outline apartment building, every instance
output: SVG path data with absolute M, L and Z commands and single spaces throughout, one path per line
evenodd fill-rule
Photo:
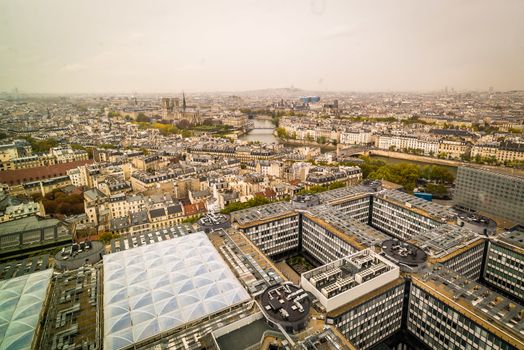
M 438 155 L 445 158 L 452 159 L 461 159 L 461 157 L 465 155 L 469 155 L 471 150 L 471 146 L 466 142 L 462 141 L 444 140 L 440 140 L 438 150 Z
M 74 150 L 69 146 L 62 146 L 58 147 L 54 147 L 49 150 L 49 155 L 55 158 L 57 163 L 66 163 L 83 160 L 88 160 L 89 158 L 87 152 L 82 150 Z
M 375 146 L 380 149 L 389 150 L 405 151 L 406 150 L 417 150 L 421 151 L 424 155 L 437 155 L 439 150 L 439 142 L 435 140 L 424 140 L 413 136 L 395 135 L 377 135 L 376 137 Z
M 471 157 L 474 158 L 478 156 L 482 158 L 495 158 L 499 162 L 503 163 L 509 161 L 524 161 L 524 143 L 518 143 L 509 141 L 505 141 L 507 142 L 474 145 L 471 150 Z
M 0 162 L 5 162 L 17 158 L 28 156 L 32 155 L 32 149 L 30 144 L 25 140 L 16 140 L 9 144 L 4 144 L 0 145 Z
M 365 145 L 373 143 L 373 133 L 368 130 L 356 130 L 354 131 L 346 131 L 340 133 L 340 144 L 361 145 Z
M 346 184 L 357 184 L 362 178 L 362 170 L 358 167 L 340 167 L 336 168 L 332 167 L 315 167 L 310 169 L 307 176 L 305 180 L 306 188 L 309 188 L 313 186 L 327 186 L 334 183 L 339 182 Z

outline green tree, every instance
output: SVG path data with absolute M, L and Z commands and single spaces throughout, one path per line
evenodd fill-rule
M 182 220 L 182 223 L 186 223 L 193 224 L 197 222 L 202 216 L 203 215 L 195 215 L 190 217 L 189 217 Z
M 228 204 L 225 208 L 221 210 L 221 213 L 225 214 L 229 214 L 232 212 L 249 208 L 266 204 L 271 203 L 272 201 L 262 196 L 255 196 L 255 197 L 251 199 L 246 202 L 240 203 L 242 202 L 237 202 Z
M 443 197 L 447 195 L 448 195 L 448 191 L 446 187 L 444 185 L 440 184 L 434 184 L 430 183 L 426 185 L 425 190 L 425 191 L 434 195 L 437 197 Z
M 99 235 L 98 237 L 100 241 L 106 245 L 110 243 L 112 239 L 115 239 L 121 236 L 117 234 L 113 234 L 109 232 L 105 232 L 100 234 Z
M 45 153 L 49 152 L 50 148 L 57 147 L 59 144 L 57 140 L 53 138 L 49 138 L 44 140 L 37 140 L 30 136 L 26 136 L 28 137 L 24 137 L 30 144 L 32 148 L 33 152 L 40 153 Z
M 285 128 L 281 127 L 279 127 L 276 129 L 277 135 L 280 139 L 288 139 L 289 137 L 289 136 Z
M 144 114 L 145 113 L 140 112 L 137 116 L 136 121 L 139 122 L 151 122 L 151 119 Z

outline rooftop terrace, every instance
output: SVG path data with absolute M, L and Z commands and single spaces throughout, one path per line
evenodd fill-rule
M 512 344 L 517 348 L 524 348 L 524 306 L 517 303 L 441 265 L 437 264 L 432 266 L 412 277 L 413 283 L 448 304 L 452 304 L 454 308 L 467 313 L 468 317 Z
M 443 224 L 433 229 L 422 232 L 409 241 L 422 249 L 432 258 L 441 258 L 475 242 L 479 242 L 483 239 L 478 234 L 466 228 L 449 224 Z
M 319 300 L 328 312 L 357 298 L 377 288 L 394 280 L 399 277 L 399 268 L 393 263 L 368 249 L 367 249 L 327 264 L 302 274 L 301 279 L 301 286 L 306 290 L 314 294 Z
M 320 199 L 321 203 L 333 203 L 342 200 L 361 195 L 368 193 L 372 193 L 376 191 L 377 187 L 377 183 L 372 185 L 365 185 L 349 186 L 327 191 L 317 194 Z
M 342 238 L 352 245 L 358 244 L 363 248 L 378 246 L 385 240 L 390 238 L 389 236 L 377 230 L 370 226 L 352 218 L 351 213 L 345 213 L 334 210 L 330 205 L 322 205 L 310 209 L 308 212 L 315 217 L 318 223 L 331 226 L 342 233 Z
M 284 202 L 277 202 L 264 205 L 246 209 L 234 212 L 231 214 L 232 220 L 238 222 L 241 226 L 252 222 L 262 221 L 274 218 L 285 215 L 294 213 L 292 203 Z
M 376 195 L 377 197 L 391 202 L 407 209 L 417 211 L 422 215 L 428 216 L 437 221 L 446 222 L 454 218 L 456 214 L 448 208 L 436 203 L 431 202 L 397 190 L 385 190 Z

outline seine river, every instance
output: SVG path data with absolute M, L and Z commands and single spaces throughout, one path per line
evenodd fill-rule
M 255 128 L 239 138 L 240 140 L 249 141 L 258 141 L 261 143 L 279 143 L 278 139 L 272 134 L 275 129 L 274 124 L 269 120 L 264 120 L 254 119 L 254 126 Z
M 254 119 L 254 129 L 239 138 L 240 140 L 253 141 L 258 141 L 261 143 L 279 143 L 279 141 L 273 134 L 275 127 L 273 123 L 269 120 Z M 422 162 L 398 159 L 379 156 L 371 156 L 375 159 L 381 160 L 388 164 L 405 163 L 413 164 L 421 166 L 427 165 L 431 165 L 431 163 Z M 441 165 L 439 165 L 446 168 L 456 176 L 457 171 L 456 167 Z M 287 145 L 290 147 L 301 147 L 298 145 Z

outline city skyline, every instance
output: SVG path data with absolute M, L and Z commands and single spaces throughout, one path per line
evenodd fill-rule
M 520 35 L 524 27 L 518 15 L 524 11 L 524 2 L 506 1 L 503 6 L 489 1 L 473 2 L 431 2 L 422 4 L 412 1 L 393 3 L 380 1 L 369 3 L 326 1 L 314 1 L 304 4 L 293 1 L 283 3 L 258 1 L 217 3 L 165 2 L 150 6 L 142 2 L 116 2 L 97 6 L 59 1 L 42 3 L 5 1 L 1 5 L 0 17 L 4 26 L 0 33 L 0 66 L 0 90 L 10 91 L 16 88 L 27 93 L 164 93 L 183 90 L 191 92 L 240 91 L 296 86 L 306 90 L 357 92 L 390 91 L 436 91 L 448 86 L 458 90 L 486 90 L 493 86 L 498 91 L 524 89 L 524 69 L 520 63 L 524 60 L 524 42 Z M 39 13 L 38 21 L 34 21 L 34 12 Z M 33 11 L 25 11 L 30 4 Z

